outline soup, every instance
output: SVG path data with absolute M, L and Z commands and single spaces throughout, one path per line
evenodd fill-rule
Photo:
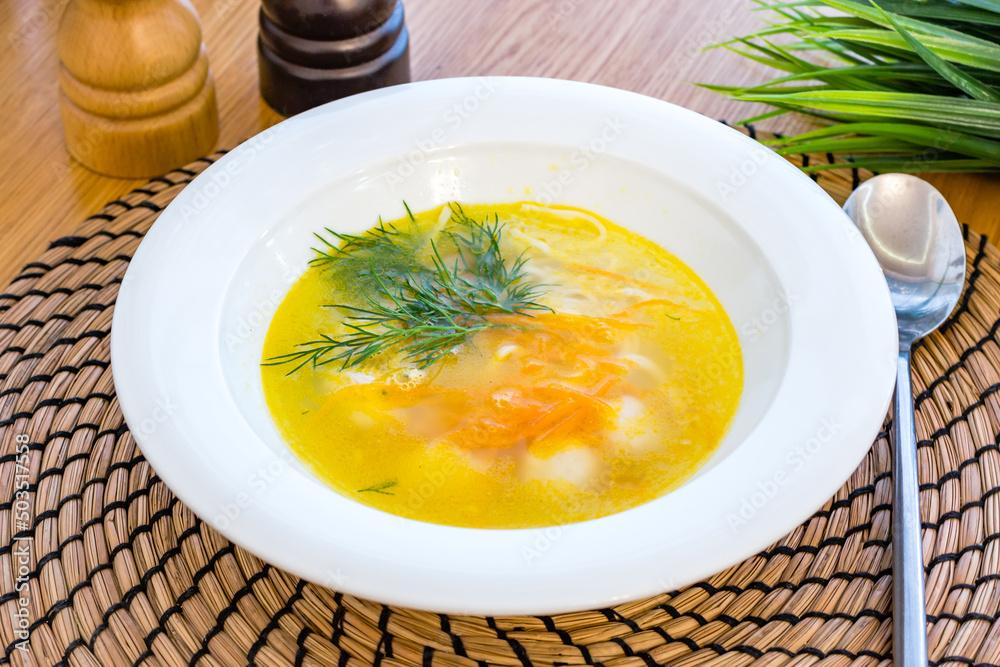
M 310 269 L 296 282 L 274 315 L 264 344 L 263 387 L 272 418 L 291 449 L 325 483 L 351 499 L 400 516 L 440 524 L 481 528 L 523 528 L 565 524 L 609 515 L 662 496 L 688 479 L 717 450 L 738 408 L 742 387 L 742 359 L 735 329 L 717 299 L 692 270 L 659 246 L 585 210 L 523 202 L 515 204 L 463 206 L 452 204 L 378 225 L 360 236 L 339 235 L 327 230 Z

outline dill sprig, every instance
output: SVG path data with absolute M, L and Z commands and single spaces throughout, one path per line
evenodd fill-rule
M 352 254 L 362 250 L 368 250 L 385 248 L 395 240 L 389 237 L 398 236 L 400 232 L 391 224 L 384 223 L 380 216 L 378 224 L 364 235 L 354 235 L 337 232 L 325 227 L 326 232 L 339 242 L 339 245 L 326 238 L 318 233 L 313 233 L 324 245 L 325 249 L 311 248 L 318 255 L 308 262 L 313 266 L 322 266 L 330 264 L 344 255 Z
M 355 491 L 359 493 L 371 492 L 383 495 L 395 495 L 394 491 L 387 490 L 396 487 L 398 483 L 397 480 L 389 480 L 371 486 L 366 488 Z
M 295 363 L 292 373 L 307 365 L 315 367 L 337 362 L 345 369 L 356 366 L 380 353 L 395 350 L 406 360 L 425 368 L 440 360 L 478 331 L 499 325 L 490 321 L 487 315 L 499 313 L 529 315 L 534 311 L 552 311 L 539 302 L 543 286 L 528 281 L 524 254 L 509 263 L 500 251 L 503 226 L 496 215 L 483 221 L 474 220 L 457 204 L 450 204 L 451 218 L 463 232 L 447 232 L 446 237 L 454 247 L 455 260 L 449 265 L 432 239 L 430 265 L 404 271 L 398 275 L 383 276 L 376 270 L 374 257 L 369 258 L 370 274 L 374 279 L 374 289 L 363 291 L 364 307 L 341 304 L 328 306 L 345 312 L 343 323 L 348 332 L 337 338 L 323 333 L 319 339 L 297 345 L 297 351 L 269 359 L 264 365 Z M 337 248 L 341 255 L 332 254 L 332 261 L 378 244 L 392 243 L 395 230 L 380 224 L 371 237 L 354 237 Z
M 469 297 L 464 303 L 470 311 L 482 315 L 493 313 L 523 314 L 532 310 L 552 310 L 536 302 L 541 294 L 541 286 L 526 280 L 525 266 L 527 259 L 523 253 L 510 265 L 502 255 L 500 244 L 503 225 L 495 214 L 492 223 L 488 220 L 481 222 L 469 218 L 459 204 L 453 202 L 450 206 L 453 220 L 470 231 L 468 238 L 452 231 L 449 235 L 458 253 L 458 259 L 451 271 L 446 268 L 435 247 L 433 252 L 434 275 L 442 277 L 447 282 L 449 294 L 457 295 L 465 294 Z
M 345 234 L 326 228 L 328 236 L 314 234 L 323 246 L 311 248 L 317 255 L 309 262 L 314 268 L 335 271 L 343 276 L 350 276 L 356 287 L 364 291 L 372 291 L 376 286 L 372 277 L 376 273 L 388 277 L 393 277 L 422 270 L 418 259 L 427 243 L 427 237 L 416 229 L 416 220 L 405 201 L 404 205 L 410 224 L 410 229 L 400 228 L 394 224 L 384 222 L 380 216 L 377 226 L 360 235 Z

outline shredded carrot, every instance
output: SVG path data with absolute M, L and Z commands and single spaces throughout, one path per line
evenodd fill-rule
M 665 299 L 649 299 L 635 303 L 629 306 L 616 315 L 616 317 L 630 317 L 630 311 L 646 307 L 661 306 L 676 309 L 690 310 L 690 306 Z
M 618 356 L 617 348 L 624 332 L 643 325 L 629 319 L 626 312 L 615 317 L 601 318 L 559 313 L 540 313 L 534 318 L 518 315 L 490 315 L 491 320 L 516 325 L 503 333 L 502 345 L 513 344 L 517 351 L 500 362 L 508 365 L 502 380 L 487 386 L 439 387 L 430 378 L 414 384 L 393 382 L 389 374 L 371 383 L 345 386 L 329 398 L 323 410 L 340 400 L 356 400 L 360 410 L 376 409 L 405 421 L 413 431 L 431 439 L 442 438 L 465 450 L 500 449 L 569 438 L 586 441 L 610 425 L 616 416 L 612 400 L 636 391 L 625 379 L 634 364 Z M 676 304 L 663 300 L 648 300 L 631 308 Z
M 629 277 L 622 274 L 597 268 L 575 263 L 567 265 L 572 269 L 584 273 L 598 275 L 648 289 L 662 289 L 662 285 Z
M 554 333 L 576 331 L 586 331 L 602 325 L 608 327 L 629 330 L 648 327 L 650 325 L 625 319 L 619 316 L 609 317 L 599 317 L 566 313 L 552 313 L 542 312 L 534 315 L 504 314 L 493 314 L 485 316 L 492 324 L 508 325 L 514 327 L 520 327 L 523 331 L 532 333 L 544 330 Z

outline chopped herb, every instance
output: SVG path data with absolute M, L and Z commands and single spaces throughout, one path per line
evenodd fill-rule
M 390 480 L 372 486 L 370 487 L 358 490 L 357 493 L 371 492 L 386 495 L 395 495 L 394 492 L 386 490 L 397 486 L 397 480 Z

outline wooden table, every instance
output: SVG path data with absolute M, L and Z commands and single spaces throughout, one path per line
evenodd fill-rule
M 690 82 L 742 83 L 763 81 L 768 70 L 723 50 L 700 52 L 701 48 L 732 35 L 745 34 L 758 25 L 759 15 L 746 11 L 749 2 L 727 0 L 406 0 L 407 20 L 411 33 L 412 72 L 414 80 L 471 75 L 532 75 L 580 80 L 620 87 L 675 102 L 715 118 L 738 120 L 754 110 L 693 86 Z M 58 107 L 56 31 L 65 0 L 4 0 L 0 5 L 0 98 L 3 102 L 0 175 L 0 283 L 6 284 L 24 264 L 35 259 L 52 239 L 65 234 L 105 203 L 140 185 L 143 181 L 113 179 L 91 173 L 70 159 L 64 148 Z M 220 147 L 232 147 L 282 119 L 259 99 L 256 53 L 258 0 L 192 0 L 202 19 L 205 41 L 216 78 L 221 120 Z M 951 202 L 961 220 L 980 232 L 1000 237 L 1000 176 L 932 176 Z M 762 126 L 787 132 L 803 127 L 802 121 L 782 117 Z

